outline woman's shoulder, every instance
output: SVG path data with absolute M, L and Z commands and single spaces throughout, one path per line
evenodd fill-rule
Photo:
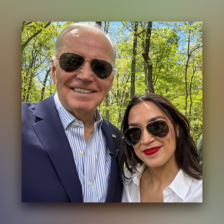
M 123 178 L 123 181 L 124 185 L 127 185 L 134 181 L 137 185 L 139 183 L 143 172 L 146 166 L 144 163 L 142 164 L 138 164 L 135 168 L 135 169 L 131 169 L 131 167 L 128 167 L 132 170 L 133 170 L 133 173 L 127 168 L 124 169 L 124 174 L 125 178 Z
M 203 189 L 203 179 L 199 179 L 199 180 L 192 177 L 187 174 L 183 171 L 186 182 L 186 185 L 188 188 L 186 195 L 185 202 L 202 202 L 203 200 L 203 193 L 202 195 Z

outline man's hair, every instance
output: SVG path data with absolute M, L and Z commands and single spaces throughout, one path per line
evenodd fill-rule
M 110 43 L 113 50 L 113 68 L 115 65 L 116 53 L 116 49 L 114 44 L 110 37 L 102 30 L 101 29 L 99 25 L 97 24 L 82 23 L 74 23 L 64 28 L 57 38 L 56 42 L 55 43 L 55 48 L 54 55 L 52 58 L 55 64 L 56 55 L 58 58 L 60 50 L 60 49 L 62 42 L 63 36 L 68 32 L 72 30 L 73 30 L 77 29 L 78 32 L 78 29 L 78 28 L 91 30 L 99 33 L 103 35 L 107 38 Z M 78 37 L 78 33 L 77 31 L 77 35 Z
M 135 96 L 129 103 L 125 112 L 124 117 L 121 128 L 122 136 L 125 130 L 129 128 L 128 121 L 129 113 L 132 107 L 142 102 L 146 102 L 147 101 L 152 102 L 160 108 L 166 115 L 170 120 L 173 126 L 178 125 L 179 127 L 179 138 L 176 137 L 176 145 L 175 156 L 178 167 L 182 169 L 186 173 L 190 176 L 196 179 L 202 179 L 202 168 L 200 164 L 200 157 L 197 150 L 196 146 L 190 133 L 190 126 L 188 121 L 186 117 L 182 114 L 179 111 L 170 101 L 160 95 L 152 93 L 147 93 L 149 94 L 144 94 Z M 138 157 L 135 153 L 133 147 L 129 145 L 122 139 L 123 146 L 121 164 L 123 168 L 125 163 L 127 168 L 132 174 L 136 171 L 136 167 L 138 163 L 142 164 L 143 162 Z M 121 173 L 124 178 L 126 178 L 124 174 L 124 170 L 122 168 Z M 176 134 L 176 129 L 174 128 L 175 132 Z

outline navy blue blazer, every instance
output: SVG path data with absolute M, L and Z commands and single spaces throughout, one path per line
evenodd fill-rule
M 48 98 L 38 103 L 23 103 L 22 106 L 22 202 L 83 202 L 81 186 L 70 146 L 55 105 L 53 95 Z M 119 152 L 117 157 L 112 156 L 111 161 L 111 169 L 106 202 L 121 202 L 122 191 L 123 187 L 119 172 L 119 159 L 121 152 Z M 112 154 L 118 149 L 121 151 L 120 131 L 114 126 L 104 119 L 102 125 L 102 130 L 107 142 L 107 145 Z M 116 135 L 116 139 L 112 137 L 112 134 Z

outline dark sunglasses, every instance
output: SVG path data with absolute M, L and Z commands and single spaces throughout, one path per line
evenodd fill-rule
M 58 58 L 57 59 L 59 60 L 59 64 L 62 70 L 66 71 L 67 72 L 72 72 L 76 71 L 81 68 L 84 64 L 85 60 L 84 57 L 75 53 L 64 53 Z M 91 63 L 91 68 L 95 75 L 101 79 L 105 79 L 109 77 L 111 74 L 113 70 L 112 66 L 109 62 L 99 59 L 92 59 L 90 65 Z
M 147 124 L 146 128 L 149 133 L 155 137 L 160 138 L 166 137 L 169 132 L 169 125 L 172 123 L 168 124 L 165 122 L 167 121 L 161 120 L 154 120 L 156 121 L 152 121 Z M 142 134 L 142 130 L 143 131 L 141 127 L 135 126 L 137 127 L 132 127 L 124 131 L 124 137 L 123 137 L 125 141 L 128 145 L 133 146 L 137 144 L 141 138 Z

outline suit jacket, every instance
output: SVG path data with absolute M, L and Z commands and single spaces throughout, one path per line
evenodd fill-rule
M 22 106 L 22 202 L 83 202 L 82 193 L 82 187 L 78 175 L 70 146 L 54 102 L 54 98 L 53 95 L 48 98 L 38 103 L 23 103 Z M 120 202 L 121 200 L 123 185 L 119 173 L 119 151 L 118 156 L 112 156 L 111 161 L 111 169 L 106 200 L 106 202 Z M 107 146 L 112 154 L 118 149 L 121 149 L 120 133 L 118 129 L 107 121 L 103 119 L 102 130 L 107 142 Z M 116 138 L 112 138 L 112 134 L 117 136 Z

